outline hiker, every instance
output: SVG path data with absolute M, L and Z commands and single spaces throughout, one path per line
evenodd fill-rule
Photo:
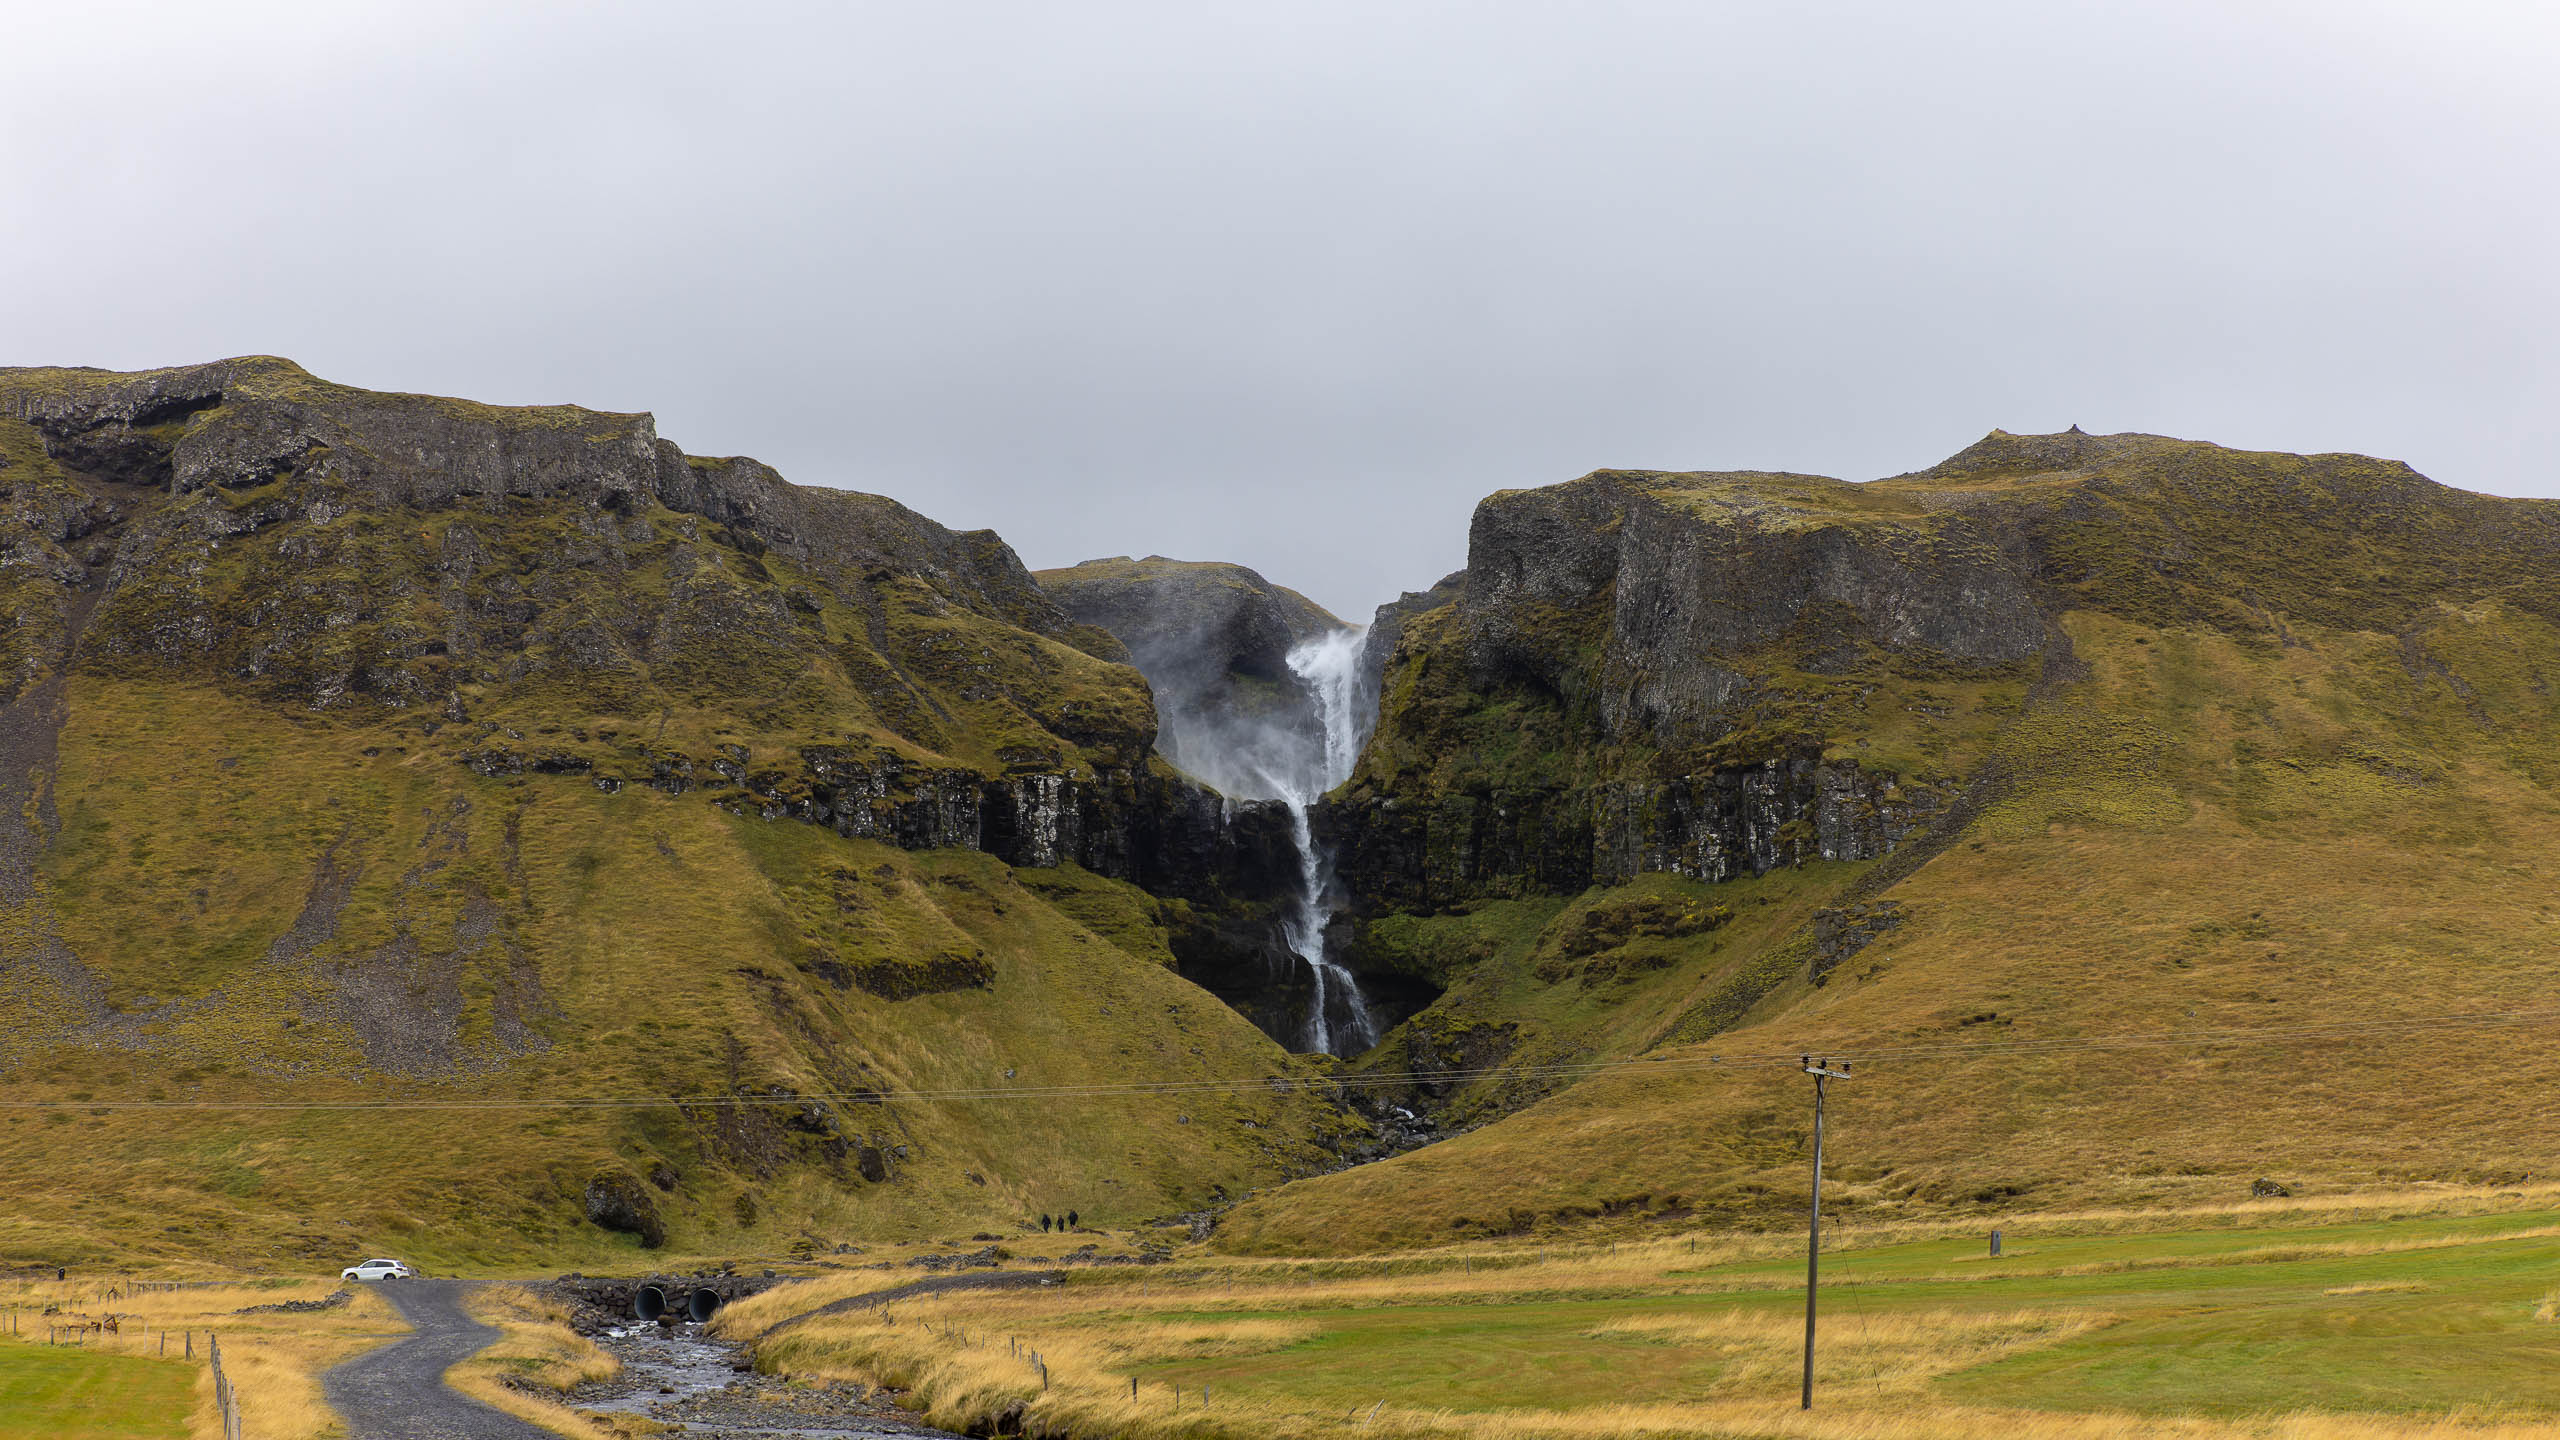
M 1071 1229 L 1077 1226 L 1079 1222 L 1078 1213 L 1071 1210 L 1066 1217 L 1066 1226 Z
M 1046 1233 L 1050 1231 L 1052 1227 L 1051 1217 L 1047 1214 L 1043 1213 L 1040 1218 L 1040 1223 L 1042 1231 Z

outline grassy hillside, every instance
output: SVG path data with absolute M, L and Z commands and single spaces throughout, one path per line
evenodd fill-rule
M 1183 792 L 1148 755 L 1152 706 L 1137 672 L 1097 657 L 992 536 L 954 535 L 880 498 L 798 491 L 747 461 L 701 461 L 654 440 L 646 417 L 499 409 L 328 387 L 277 361 L 138 376 L 0 371 L 0 471 L 19 531 L 0 577 L 20 619 L 0 746 L 0 1086 L 0 1260 L 84 1261 L 110 1254 L 301 1264 L 386 1248 L 442 1265 L 613 1255 L 662 1236 L 685 1251 L 823 1249 L 869 1237 L 1011 1227 L 1048 1209 L 1130 1220 L 1195 1208 L 1317 1163 L 1344 1120 L 1318 1101 L 1261 1087 L 1177 1104 L 1113 1093 L 1008 1100 L 879 1100 L 878 1094 L 1265 1077 L 1295 1064 L 1242 1019 L 1171 973 L 1167 938 L 1188 910 L 1076 864 L 1086 854 L 1135 870 L 1158 803 Z M 309 1103 L 494 1106 L 453 1110 L 258 1108 Z
M 2135 436 L 2099 472 L 1980 480 L 2034 508 L 2009 518 L 2031 557 L 2056 534 L 2139 557 L 2169 543 L 2227 570 L 2163 568 L 2147 588 L 2102 565 L 2059 595 L 2054 641 L 2027 667 L 1974 679 L 1924 678 L 1907 651 L 1813 679 L 1860 701 L 1795 734 L 1829 756 L 1902 771 L 1964 800 L 1889 860 L 1797 864 L 1717 885 L 1660 873 L 1580 894 L 1480 898 L 1364 918 L 1363 953 L 1436 969 L 1451 990 L 1369 1060 L 1370 1067 L 1642 1060 L 1582 1082 L 1492 1077 L 1427 1093 L 1465 1133 L 1414 1154 L 1260 1195 L 1227 1220 L 1220 1243 L 1238 1251 L 1351 1251 L 1592 1224 L 1635 1230 L 1697 1214 L 1776 1224 L 1804 1202 L 1810 1082 L 1742 1057 L 1882 1050 L 1833 1092 L 1832 1203 L 1857 1217 L 2091 1204 L 2151 1205 L 2240 1196 L 2261 1175 L 2313 1192 L 2417 1180 L 2493 1184 L 2560 1172 L 2560 1133 L 2522 1098 L 2560 1071 L 2543 1023 L 2449 1029 L 2397 1026 L 2402 1018 L 2560 1007 L 2560 914 L 2549 859 L 2560 842 L 2560 651 L 2539 551 L 2554 506 L 2468 497 L 2352 457 L 2251 457 Z M 1518 734 L 1560 736 L 1519 772 L 1635 765 L 1653 737 L 1616 746 L 1569 707 L 1466 684 L 1464 611 L 1451 606 L 1397 656 L 1414 708 L 1387 716 L 1434 766 L 1397 786 L 1398 750 L 1372 751 L 1369 782 L 1400 799 L 1464 783 L 1452 766 L 1505 763 L 1429 739 L 1525 707 Z M 2372 1025 L 2359 1033 L 2201 1047 L 2066 1048 L 2080 1039 Z M 1887 492 L 1844 497 L 1854 526 L 1891 525 L 1947 507 L 1904 507 Z M 2332 598 L 2332 558 L 2374 581 L 2366 612 Z M 1735 657 L 1737 669 L 1784 659 L 1784 646 Z M 1795 694 L 1773 679 L 1756 705 Z
M 1321 1076 L 1173 970 L 1175 954 L 1225 953 L 1295 859 L 1154 757 L 1157 694 L 987 532 L 955 534 L 883 498 L 798 490 L 750 460 L 684 456 L 645 417 L 366 394 L 261 358 L 165 372 L 0 371 L 0 983 L 0 1261 L 151 1257 L 299 1264 L 389 1248 L 441 1266 L 624 1262 L 644 1240 L 687 1255 L 814 1253 L 873 1240 L 1010 1232 L 1044 1211 L 1128 1223 L 1235 1202 L 1217 1242 L 1236 1252 L 1349 1252 L 1598 1227 L 1780 1223 L 1801 1200 L 1807 1135 L 1802 1077 L 1749 1059 L 1816 1049 L 1867 1052 L 1835 1115 L 1836 1203 L 1855 1218 L 2227 1200 L 2262 1174 L 2313 1192 L 2414 1180 L 2497 1184 L 2560 1167 L 2560 1135 L 2517 1099 L 2560 1060 L 2531 1029 L 2392 1029 L 2404 1017 L 2552 1007 L 2550 860 L 2560 821 L 2560 505 L 2461 495 L 2381 460 L 2248 454 L 2146 436 L 1994 436 L 1938 468 L 1862 487 L 1807 476 L 1616 473 L 1485 502 L 1465 578 L 1397 611 L 1376 740 L 1317 818 L 1355 902 L 1345 955 L 1374 982 L 1439 996 L 1356 1067 L 1452 1138 L 1383 1163 L 1322 1176 L 1363 1125 L 1282 1076 Z M 2227 1030 L 2304 1032 L 2295 1042 L 2109 1049 L 2079 1042 Z M 1309 619 L 1264 585 L 1246 627 L 1267 661 Z M 1158 561 L 1079 567 L 1107 599 Z M 1185 587 L 1224 587 L 1229 567 L 1175 567 Z
M 204 1101 L 731 1097 L 1056 1085 L 1262 1075 L 1290 1063 L 1248 1023 L 1169 973 L 1152 897 L 1081 871 L 1018 871 L 974 852 L 910 853 L 636 787 L 612 795 L 561 777 L 482 778 L 440 756 L 402 755 L 387 733 L 276 725 L 271 713 L 214 696 L 101 681 L 78 686 L 54 796 L 63 824 L 37 899 L 106 990 L 101 1021 L 22 975 L 7 1043 L 11 1099 Z M 9 1212 L 0 1251 L 21 1259 L 88 1259 L 105 1246 L 168 1256 L 314 1259 L 385 1247 L 444 1263 L 629 1244 L 584 1223 L 580 1197 L 596 1173 L 679 1176 L 655 1201 L 689 1247 L 764 1249 L 1010 1223 L 1050 1208 L 1132 1219 L 1210 1203 L 1286 1166 L 1313 1163 L 1308 1102 L 1266 1093 L 1196 1098 L 746 1106 L 443 1113 L 11 1112 L 0 1118 Z M 907 970 L 928 993 L 888 999 Z

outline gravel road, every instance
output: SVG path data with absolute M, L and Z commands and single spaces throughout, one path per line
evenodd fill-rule
M 750 1345 L 759 1343 L 805 1321 L 826 1315 L 882 1306 L 917 1295 L 954 1291 L 1026 1288 L 1059 1284 L 1065 1279 L 1064 1271 L 971 1272 L 930 1277 L 824 1304 L 766 1328 L 751 1339 Z
M 416 1333 L 334 1367 L 323 1376 L 325 1398 L 346 1422 L 350 1440 L 558 1440 L 555 1435 L 485 1406 L 444 1386 L 443 1371 L 498 1339 L 500 1331 L 471 1320 L 461 1308 L 468 1282 L 419 1279 L 384 1282 L 379 1287 Z

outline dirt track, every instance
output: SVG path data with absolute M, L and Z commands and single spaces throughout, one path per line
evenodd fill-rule
M 759 1342 L 800 1323 L 824 1315 L 876 1307 L 911 1296 L 958 1290 L 1013 1289 L 1061 1283 L 1064 1271 L 1052 1271 L 972 1272 L 930 1277 L 832 1302 L 780 1322 L 757 1334 L 749 1344 Z
M 349 1440 L 557 1440 L 557 1436 L 485 1406 L 446 1387 L 443 1371 L 500 1338 L 498 1330 L 471 1320 L 461 1308 L 469 1283 L 443 1280 L 399 1280 L 378 1286 L 416 1333 L 334 1367 L 323 1376 L 325 1398 L 347 1423 Z

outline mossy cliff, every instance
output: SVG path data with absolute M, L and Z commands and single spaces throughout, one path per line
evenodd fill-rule
M 1458 585 L 1399 617 L 1376 733 L 1357 775 L 1319 811 L 1358 909 L 1349 959 L 1364 972 L 1424 975 L 1447 991 L 1362 1062 L 1377 1071 L 1508 1069 L 1405 1086 L 1400 1099 L 1468 1133 L 1393 1160 L 1260 1196 L 1224 1232 L 1235 1246 L 1349 1247 L 1701 1211 L 1756 1219 L 1802 1204 L 1804 1109 L 1789 1071 L 1715 1066 L 1710 1059 L 1842 1046 L 1956 1047 L 1949 1057 L 1863 1064 L 1834 1123 L 1849 1216 L 1951 1206 L 2126 1204 L 2243 1193 L 2257 1173 L 2322 1185 L 2511 1179 L 2560 1164 L 2560 1129 L 2516 1119 L 2463 1074 L 2466 1050 L 2391 1019 L 2548 1005 L 2549 850 L 2560 830 L 2560 503 L 2469 495 L 2366 456 L 2260 454 L 2153 436 L 1993 435 L 1935 468 L 1863 485 L 1797 475 L 1609 472 L 1483 502 Z M 2168 1043 L 2045 1061 L 1971 1044 L 2381 1022 L 2351 1039 L 2184 1049 Z M 2560 1059 L 2497 1030 L 2479 1041 L 2539 1077 Z M 1531 1067 L 1616 1060 L 1635 1068 L 1573 1084 Z
M 2538 615 L 2560 606 L 2548 582 L 2560 559 L 2560 509 L 2451 491 L 2396 463 L 2358 457 L 2258 454 L 2152 436 L 1994 435 L 1930 470 L 1863 485 L 1791 474 L 1600 472 L 1565 485 L 1493 495 L 1475 513 L 1468 568 L 1434 609 L 1399 614 L 1399 635 L 1377 655 L 1383 695 L 1378 731 L 1357 778 L 1323 820 L 1341 838 L 1355 892 L 1380 904 L 1427 906 L 1667 871 L 1716 881 L 1807 859 L 1872 860 L 1921 832 L 1982 774 L 1992 736 L 2022 709 L 2033 686 L 2067 680 L 2076 662 L 2061 617 L 2076 610 L 2284 642 L 2288 623 L 2400 631 L 2433 606 L 2497 597 Z
M 284 1095 L 689 1098 L 680 1108 L 496 1112 L 467 1163 L 437 1164 L 426 1118 L 371 1120 L 378 1148 L 404 1157 L 376 1173 L 311 1138 L 331 1121 L 215 1111 L 179 1133 L 108 1112 L 70 1126 L 7 1125 L 12 1174 L 61 1177 L 114 1158 L 176 1215 L 174 1244 L 271 1245 L 286 1216 L 342 1208 L 455 1232 L 454 1244 L 573 1243 L 596 1175 L 649 1175 L 675 1244 L 746 1231 L 768 1244 L 1078 1208 L 1136 1219 L 1321 1162 L 1335 1113 L 1298 1095 L 1200 1102 L 1189 1126 L 1131 1096 L 1086 1102 L 849 1101 L 883 1091 L 1285 1073 L 1293 1061 L 1168 970 L 1196 909 L 1251 902 L 1295 871 L 1284 827 L 1205 791 L 1155 758 L 1151 694 L 1105 636 L 1067 617 L 992 532 L 954 533 L 885 498 L 794 487 L 754 460 L 686 456 L 647 417 L 360 392 L 259 357 L 150 373 L 0 370 L 0 722 L 0 1063 L 20 1092 L 245 1101 Z M 0 1249 L 64 1245 L 78 1221 L 36 1218 Z

